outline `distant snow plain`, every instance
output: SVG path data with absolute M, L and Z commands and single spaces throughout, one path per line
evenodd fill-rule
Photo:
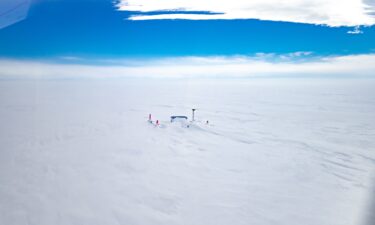
M 238 79 L 174 80 L 152 79 L 74 80 L 1 80 L 0 86 L 0 224 L 15 225 L 49 225 L 53 224 L 88 225 L 155 225 L 159 224 L 214 225 L 244 224 L 271 225 L 344 225 L 371 224 L 372 203 L 375 185 L 375 79 L 283 79 L 270 78 L 266 79 Z M 191 117 L 191 108 L 196 108 L 196 122 L 188 128 L 181 127 L 178 123 L 170 124 L 170 115 L 185 115 Z M 162 123 L 159 128 L 147 123 L 149 112 Z

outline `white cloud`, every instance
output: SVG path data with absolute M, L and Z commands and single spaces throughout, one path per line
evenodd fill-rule
M 201 20 L 212 19 L 254 19 L 293 22 L 334 26 L 348 26 L 371 25 L 375 24 L 375 17 L 371 14 L 374 10 L 370 5 L 360 0 L 284 0 L 282 1 L 276 0 L 184 0 L 120 0 L 117 4 L 119 10 L 148 13 L 153 11 L 153 15 L 147 15 L 143 14 L 139 15 L 135 14 L 129 18 L 133 20 L 177 19 Z M 191 13 L 192 12 L 203 11 L 215 13 L 221 14 L 207 14 Z M 190 12 L 189 14 L 182 13 L 185 12 Z
M 266 77 L 301 76 L 316 77 L 375 77 L 375 54 L 324 57 L 306 61 L 300 61 L 293 58 L 283 59 L 283 55 L 273 57 L 280 60 L 269 60 L 269 55 L 263 55 L 259 54 L 254 57 L 239 56 L 223 57 L 187 57 L 165 58 L 142 60 L 134 60 L 114 61 L 109 64 L 102 61 L 94 65 L 67 64 L 65 63 L 61 64 L 54 62 L 45 62 L 5 59 L 0 59 L 0 79 L 4 79 L 43 78 L 52 79 L 96 78 L 120 78 L 124 77 L 135 78 L 216 78 L 220 77 L 227 78 Z M 303 53 L 295 53 L 298 55 Z

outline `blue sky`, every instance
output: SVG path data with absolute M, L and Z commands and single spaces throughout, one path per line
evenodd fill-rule
M 124 59 L 128 59 L 195 57 L 218 57 L 225 58 L 258 57 L 263 56 L 265 60 L 278 61 L 293 56 L 298 59 L 307 58 L 314 60 L 320 60 L 329 57 L 342 57 L 356 55 L 372 55 L 375 51 L 375 26 L 359 26 L 361 34 L 350 34 L 355 28 L 354 24 L 369 23 L 369 19 L 354 19 L 346 18 L 338 20 L 331 19 L 319 24 L 319 20 L 307 18 L 305 23 L 295 23 L 293 17 L 288 17 L 288 11 L 279 16 L 281 21 L 236 18 L 224 19 L 193 19 L 185 18 L 181 20 L 160 19 L 130 20 L 135 15 L 144 15 L 173 14 L 177 11 L 161 12 L 155 7 L 147 11 L 142 8 L 135 8 L 141 11 L 127 11 L 117 5 L 115 1 L 105 0 L 39 0 L 32 3 L 26 19 L 6 27 L 0 30 L 0 58 L 8 60 L 47 60 L 62 63 L 82 63 L 86 64 L 104 62 L 119 62 Z M 190 11 L 180 8 L 185 15 L 196 14 L 194 10 Z M 197 14 L 207 14 L 207 11 L 202 11 Z M 124 0 L 128 5 L 133 2 Z

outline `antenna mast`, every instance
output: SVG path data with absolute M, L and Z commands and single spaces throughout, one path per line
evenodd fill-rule
M 192 111 L 192 121 L 195 121 L 195 112 L 197 110 L 193 108 Z

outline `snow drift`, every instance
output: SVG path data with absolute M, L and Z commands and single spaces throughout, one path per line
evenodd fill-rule
M 203 81 L 129 80 L 106 81 L 81 80 L 67 81 L 32 80 L 28 81 L 0 81 L 0 224 L 14 225 L 87 224 L 133 224 L 148 225 L 163 224 L 226 225 L 230 224 L 287 225 L 351 225 L 363 223 L 371 212 L 370 206 L 375 164 L 375 124 L 374 119 L 375 105 L 374 80 L 349 79 L 345 80 L 261 79 L 233 81 L 207 80 Z M 198 108 L 195 125 L 188 128 L 171 125 L 169 116 L 175 114 L 188 114 L 193 106 Z M 162 128 L 151 126 L 147 121 L 149 112 L 166 127 Z

